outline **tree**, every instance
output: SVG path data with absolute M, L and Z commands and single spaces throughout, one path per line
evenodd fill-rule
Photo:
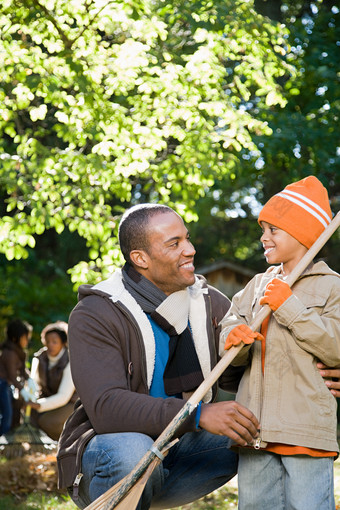
M 285 74 L 280 80 L 286 104 L 283 109 L 280 105 L 261 106 L 254 97 L 246 106 L 251 114 L 268 123 L 271 135 L 263 134 L 252 136 L 257 150 L 242 149 L 234 174 L 237 187 L 231 194 L 228 177 L 214 183 L 209 192 L 198 204 L 200 220 L 192 229 L 201 264 L 224 257 L 241 260 L 248 266 L 256 270 L 263 270 L 266 266 L 262 255 L 263 251 L 258 240 L 260 231 L 256 219 L 260 206 L 289 183 L 303 178 L 311 174 L 317 176 L 328 189 L 333 213 L 338 212 L 340 201 L 340 155 L 338 129 L 340 104 L 339 95 L 339 61 L 338 56 L 340 40 L 339 9 L 334 2 L 276 2 L 274 12 L 272 3 L 264 0 L 255 3 L 262 13 L 270 15 L 284 23 L 289 35 L 286 39 L 286 60 L 295 71 L 289 75 Z M 338 231 L 327 244 L 320 254 L 335 271 L 340 271 L 339 256 L 340 236 Z M 206 243 L 206 236 L 201 232 L 209 232 L 209 244 Z M 205 214 L 208 209 L 212 215 Z
M 142 201 L 163 202 L 175 208 L 187 221 L 197 251 L 196 267 L 226 257 L 259 271 L 265 268 L 256 217 L 262 203 L 288 183 L 314 173 L 328 187 L 334 213 L 339 207 L 339 149 L 337 129 L 339 114 L 339 74 L 337 53 L 339 44 L 339 9 L 332 0 L 311 2 L 254 0 L 179 1 L 31 0 L 4 0 L 0 7 L 0 185 L 0 316 L 4 319 L 18 313 L 39 325 L 57 318 L 66 319 L 75 299 L 66 272 L 69 268 L 73 284 L 98 281 L 122 263 L 117 241 L 117 224 L 125 208 Z M 334 235 L 321 254 L 334 270 L 340 271 L 338 255 L 340 247 L 339 235 Z
M 229 195 L 235 184 L 235 171 L 243 151 L 255 151 L 252 137 L 271 133 L 267 121 L 245 106 L 255 98 L 258 110 L 285 104 L 278 81 L 293 70 L 284 60 L 287 32 L 283 27 L 256 13 L 251 2 L 233 1 L 116 1 L 86 0 L 80 1 L 4 0 L 1 9 L 1 86 L 0 97 L 2 108 L 0 154 L 2 161 L 0 174 L 4 204 L 0 224 L 1 250 L 9 260 L 25 258 L 46 230 L 53 229 L 59 234 L 66 229 L 77 234 L 86 240 L 90 262 L 82 261 L 72 269 L 73 281 L 95 281 L 121 262 L 117 241 L 117 223 L 125 207 L 142 200 L 167 203 L 181 213 L 187 221 L 197 220 L 196 204 L 218 182 L 229 183 Z

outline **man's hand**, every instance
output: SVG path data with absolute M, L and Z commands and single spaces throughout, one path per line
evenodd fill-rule
M 267 304 L 273 310 L 271 311 L 275 311 L 293 294 L 288 284 L 282 280 L 278 279 L 279 278 L 274 278 L 271 282 L 267 284 L 264 296 L 260 299 L 259 304 L 262 305 Z
M 325 383 L 335 397 L 340 398 L 340 367 L 334 368 L 330 368 L 318 361 L 317 366 L 319 370 L 321 376 L 325 379 Z
M 249 344 L 253 343 L 255 339 L 258 340 L 264 340 L 264 337 L 259 333 L 254 331 L 248 326 L 244 324 L 239 325 L 234 327 L 227 336 L 224 348 L 226 350 L 230 349 L 233 346 L 237 346 L 242 342 L 245 344 Z
M 258 431 L 260 427 L 258 420 L 251 411 L 235 401 L 225 401 L 209 404 L 203 404 L 201 410 L 201 414 L 199 423 L 200 427 L 214 434 L 223 435 L 228 436 L 238 444 L 245 446 L 252 443 L 258 436 Z

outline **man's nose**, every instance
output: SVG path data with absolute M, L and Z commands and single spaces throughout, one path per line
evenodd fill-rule
M 187 240 L 183 252 L 184 250 L 185 255 L 190 256 L 194 256 L 196 253 L 196 251 L 191 241 Z

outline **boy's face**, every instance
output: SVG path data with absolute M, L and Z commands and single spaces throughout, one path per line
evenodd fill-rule
M 303 256 L 308 251 L 306 247 L 285 231 L 266 222 L 262 221 L 261 223 L 262 231 L 261 241 L 264 249 L 264 255 L 268 264 L 283 264 L 283 268 L 286 274 L 292 271 L 292 270 Z

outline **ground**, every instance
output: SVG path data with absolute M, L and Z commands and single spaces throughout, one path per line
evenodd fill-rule
M 33 493 L 40 493 L 45 502 L 37 506 L 32 506 L 32 508 L 50 508 L 55 509 L 64 508 L 68 508 L 72 509 L 76 508 L 70 500 L 66 506 L 66 498 L 62 506 L 47 506 L 43 495 L 55 494 L 66 495 L 65 491 L 58 491 L 57 486 L 57 469 L 55 453 L 31 453 L 9 459 L 0 456 L 0 508 L 2 508 L 2 498 L 10 497 L 11 501 L 19 503 L 24 501 Z M 182 507 L 182 510 L 203 510 L 221 508 L 228 510 L 237 509 L 237 480 L 236 477 L 221 489 L 202 499 L 192 504 Z M 340 508 L 340 460 L 335 461 L 335 489 L 336 509 Z M 28 508 L 25 503 L 20 508 Z
M 34 453 L 6 460 L 3 457 L 0 463 L 0 495 L 12 494 L 17 498 L 24 497 L 34 490 L 44 492 L 57 491 L 57 470 L 55 454 Z

